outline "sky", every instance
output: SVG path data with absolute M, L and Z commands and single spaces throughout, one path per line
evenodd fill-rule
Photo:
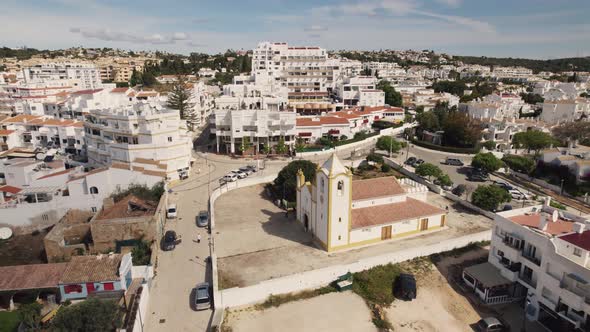
M 455 55 L 522 57 L 543 59 L 565 57 L 590 56 L 590 21 L 586 18 L 590 10 L 590 0 L 326 0 L 140 0 L 1 0 L 0 5 L 0 46 L 57 49 L 77 46 L 92 47 L 106 47 L 136 50 L 159 50 L 187 54 L 194 52 L 216 53 L 229 49 L 253 49 L 261 41 L 284 42 L 297 46 L 318 46 L 331 50 L 428 49 Z

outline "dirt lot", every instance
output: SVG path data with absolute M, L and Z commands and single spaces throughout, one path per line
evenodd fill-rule
M 235 332 L 282 331 L 280 332 L 317 331 L 377 331 L 371 320 L 370 312 L 363 299 L 350 291 L 340 293 L 332 293 L 305 300 L 285 304 L 277 308 L 273 308 L 261 311 L 249 308 L 238 311 L 230 311 L 225 323 Z
M 14 236 L 7 240 L 0 240 L 0 266 L 8 266 L 26 264 L 32 264 L 47 263 L 44 248 L 43 240 L 48 231 L 44 230 L 33 234 L 21 235 Z
M 438 195 L 429 193 L 428 201 L 432 204 L 444 208 L 449 207 L 448 229 L 390 241 L 376 245 L 330 254 L 313 246 L 310 236 L 304 232 L 302 226 L 297 223 L 293 214 L 286 218 L 284 212 L 263 196 L 263 186 L 259 185 L 235 190 L 221 196 L 215 204 L 216 222 L 216 233 L 215 238 L 219 272 L 222 280 L 222 287 L 247 286 L 261 281 L 333 265 L 351 263 L 363 258 L 379 255 L 413 246 L 418 246 L 436 243 L 448 239 L 485 230 L 491 228 L 491 220 L 481 215 L 472 212 Z
M 463 267 L 486 259 L 489 251 L 485 248 L 476 248 L 468 251 L 435 259 L 435 264 L 411 268 L 413 263 L 403 263 L 404 270 L 413 272 L 417 276 L 418 290 L 418 298 L 410 302 L 397 300 L 385 310 L 387 318 L 393 325 L 394 331 L 411 332 L 460 331 L 469 332 L 473 331 L 472 327 L 481 317 L 494 316 L 499 317 L 509 324 L 513 332 L 521 331 L 523 311 L 518 304 L 511 304 L 489 307 L 475 300 L 474 296 L 463 293 L 454 282 L 449 282 Z M 342 293 L 332 293 L 309 299 L 285 304 L 279 307 L 260 311 L 252 307 L 231 311 L 225 322 L 234 331 L 376 331 L 370 320 L 370 312 L 363 299 L 351 291 Z M 537 323 L 528 322 L 527 331 L 543 332 Z

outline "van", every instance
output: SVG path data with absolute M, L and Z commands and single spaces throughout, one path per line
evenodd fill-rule
M 464 166 L 464 163 L 460 160 L 456 158 L 446 158 L 444 162 L 444 164 L 454 166 Z
M 172 219 L 177 217 L 177 208 L 176 204 L 170 204 L 167 209 L 166 214 L 166 215 L 168 219 Z

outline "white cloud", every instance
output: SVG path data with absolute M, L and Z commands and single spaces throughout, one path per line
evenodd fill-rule
M 462 4 L 462 0 L 434 0 L 437 2 L 447 6 L 454 7 L 458 7 Z
M 69 29 L 70 32 L 81 35 L 86 38 L 114 42 L 127 42 L 139 44 L 152 44 L 156 45 L 161 44 L 173 44 L 177 41 L 181 40 L 185 40 L 188 38 L 186 34 L 181 32 L 177 32 L 169 36 L 165 36 L 158 33 L 147 35 L 134 34 L 106 29 L 98 29 L 74 27 Z
M 321 32 L 326 31 L 329 29 L 325 26 L 319 25 L 311 25 L 304 28 L 304 31 L 309 32 Z

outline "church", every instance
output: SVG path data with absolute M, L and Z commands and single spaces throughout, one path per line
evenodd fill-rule
M 354 180 L 351 172 L 334 153 L 317 171 L 313 183 L 306 179 L 302 171 L 297 174 L 296 212 L 298 221 L 302 223 L 306 231 L 312 233 L 316 242 L 328 252 L 366 245 L 442 228 L 446 222 L 446 211 L 427 203 L 428 188 L 410 179 L 397 179 L 393 176 L 361 180 Z

